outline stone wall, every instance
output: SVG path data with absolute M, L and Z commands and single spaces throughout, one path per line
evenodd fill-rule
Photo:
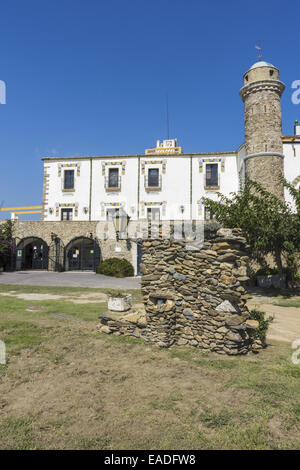
M 263 67 L 255 67 L 249 70 L 244 76 L 244 86 L 240 91 L 240 95 L 244 103 L 245 141 L 246 158 L 245 159 L 245 173 L 249 178 L 258 182 L 269 191 L 284 199 L 283 185 L 279 183 L 278 175 L 283 172 L 282 118 L 281 117 L 281 106 L 280 99 L 285 87 L 285 86 L 279 79 L 279 70 L 272 66 L 265 66 Z
M 282 135 L 281 126 L 281 113 L 280 96 L 277 91 L 263 89 L 249 94 L 245 100 L 245 109 L 244 113 L 245 123 L 245 139 L 246 155 L 257 155 L 245 160 L 245 171 L 247 177 L 258 182 L 269 191 L 284 199 L 283 187 L 279 182 L 279 175 L 283 173 L 283 157 L 275 154 L 283 155 Z M 271 155 L 274 151 L 275 155 Z
M 16 221 L 14 224 L 14 235 L 17 239 L 17 244 L 23 239 L 29 237 L 35 237 L 40 238 L 46 242 L 49 247 L 52 242 L 51 233 L 55 233 L 62 242 L 65 248 L 73 239 L 82 237 L 93 238 L 100 244 L 101 256 L 104 259 L 111 257 L 117 257 L 124 258 L 131 262 L 136 269 L 136 248 L 135 243 L 129 250 L 125 240 L 116 241 L 116 239 L 110 239 L 104 240 L 101 234 L 104 233 L 107 223 L 96 221 L 58 221 L 54 222 L 42 221 Z M 120 251 L 116 252 L 116 246 Z M 51 269 L 51 262 L 48 267 Z
M 147 325 L 146 330 L 146 339 L 163 347 L 168 347 L 174 344 L 181 345 L 187 344 L 222 354 L 244 354 L 251 350 L 256 350 L 262 347 L 261 341 L 253 339 L 253 332 L 259 326 L 256 321 L 251 320 L 246 304 L 246 293 L 243 283 L 248 280 L 247 273 L 248 260 L 246 243 L 238 230 L 221 229 L 217 230 L 211 226 L 206 226 L 204 247 L 199 251 L 187 250 L 184 241 L 155 239 L 144 241 L 142 272 L 142 290 L 146 312 Z

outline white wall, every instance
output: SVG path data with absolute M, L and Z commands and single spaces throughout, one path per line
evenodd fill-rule
M 153 156 L 151 157 L 141 157 L 140 186 L 140 218 L 145 218 L 147 215 L 147 208 L 154 207 L 160 207 L 160 215 L 162 220 L 179 219 L 189 219 L 190 183 L 190 156 L 178 156 L 167 157 L 161 156 Z M 156 190 L 147 190 L 145 187 L 145 176 L 147 176 L 149 168 L 158 168 L 162 181 L 162 186 L 160 191 Z M 157 205 L 145 206 L 143 216 L 142 209 L 142 202 L 150 204 L 150 202 L 157 203 Z M 143 161 L 146 173 L 142 174 Z M 184 212 L 181 213 L 180 206 L 184 206 Z M 149 163 L 152 162 L 160 162 L 161 161 L 164 163 Z M 165 164 L 165 173 L 162 171 Z M 164 203 L 161 207 L 159 203 Z
M 218 199 L 217 195 L 218 191 L 226 196 L 230 196 L 230 192 L 236 192 L 238 189 L 238 183 L 237 160 L 235 153 L 228 155 L 223 154 L 209 155 L 204 155 L 193 157 L 193 208 L 192 219 L 204 219 L 204 206 L 202 202 L 198 203 L 203 196 L 214 200 Z M 218 165 L 219 180 L 220 184 L 220 189 L 216 190 L 209 190 L 205 189 L 205 183 L 206 165 L 210 163 L 217 163 Z M 202 171 L 199 171 L 200 164 L 202 167 Z M 224 167 L 224 171 L 222 171 L 222 164 Z
M 90 160 L 61 160 L 48 160 L 44 162 L 45 167 L 47 167 L 47 172 L 49 175 L 49 189 L 47 210 L 45 214 L 45 220 L 50 221 L 55 221 L 60 220 L 60 210 L 57 218 L 56 213 L 56 204 L 78 204 L 78 216 L 76 217 L 73 210 L 73 220 L 89 220 L 89 214 L 84 214 L 83 209 L 85 207 L 89 207 L 89 191 L 90 169 Z M 75 187 L 73 192 L 66 192 L 62 191 L 64 178 L 64 169 L 74 169 Z M 80 164 L 80 175 L 78 175 L 76 167 L 61 167 L 61 176 L 58 175 L 58 164 Z M 49 212 L 49 207 L 54 211 L 51 215 Z
M 294 143 L 296 144 L 288 143 L 283 143 L 284 163 L 284 173 L 285 177 L 289 182 L 293 183 L 293 182 L 299 175 L 299 181 L 295 185 L 296 189 L 300 189 L 300 143 Z M 285 188 L 285 197 L 286 201 L 290 203 L 294 211 L 295 209 L 295 204 L 288 191 Z
M 204 213 L 202 204 L 199 211 L 198 201 L 204 196 L 216 199 L 217 195 L 215 191 L 204 189 L 206 168 L 206 163 L 217 163 L 220 179 L 220 187 L 219 192 L 229 196 L 230 192 L 238 190 L 238 175 L 236 154 L 228 154 L 202 155 L 198 154 L 179 156 L 156 156 L 92 157 L 92 173 L 91 171 L 91 159 L 75 159 L 47 160 L 43 163 L 48 168 L 49 178 L 49 185 L 48 208 L 53 208 L 53 214 L 50 215 L 48 210 L 46 220 L 52 221 L 60 219 L 60 210 L 57 218 L 56 213 L 56 205 L 60 203 L 78 203 L 78 216 L 73 215 L 74 220 L 89 220 L 89 212 L 84 213 L 84 207 L 89 208 L 90 200 L 90 180 L 92 181 L 91 198 L 91 220 L 106 220 L 106 208 L 123 206 L 133 221 L 137 219 L 139 209 L 139 219 L 146 218 L 148 207 L 159 207 L 161 220 L 180 219 L 189 220 L 191 215 L 195 219 L 203 219 Z M 58 165 L 80 164 L 80 175 L 78 175 L 75 167 L 75 187 L 74 192 L 64 192 L 62 187 L 64 166 L 61 171 L 61 176 L 58 175 Z M 105 178 L 110 168 L 119 168 L 119 175 L 121 179 L 121 191 L 106 191 L 105 186 Z M 148 168 L 158 168 L 162 179 L 162 185 L 160 190 L 148 190 L 145 186 L 145 177 L 148 173 Z M 191 194 L 191 168 L 192 170 L 192 206 L 190 206 Z M 202 172 L 198 171 L 202 164 Z M 221 169 L 224 163 L 224 171 Z M 104 164 L 104 175 L 102 170 Z M 184 211 L 180 210 L 184 206 Z
M 138 157 L 104 157 L 102 158 L 94 158 L 92 164 L 92 193 L 91 216 L 91 220 L 106 220 L 106 209 L 113 206 L 113 204 L 123 204 L 124 209 L 132 219 L 136 219 L 136 215 L 138 184 Z M 107 177 L 109 168 L 118 168 L 121 179 L 121 191 L 107 191 L 105 188 L 105 177 Z M 105 164 L 105 175 L 102 174 L 102 164 Z M 122 162 L 125 162 L 124 169 L 125 167 L 124 174 L 122 174 Z M 111 165 L 111 163 L 118 163 L 118 165 Z M 102 209 L 102 204 L 104 204 L 104 213 Z

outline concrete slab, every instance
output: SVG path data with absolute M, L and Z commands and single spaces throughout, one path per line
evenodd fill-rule
M 65 272 L 61 273 L 44 271 L 18 271 L 16 272 L 4 272 L 0 273 L 0 284 L 13 284 L 20 285 L 43 286 L 55 286 L 78 287 L 100 288 L 121 289 L 140 289 L 140 277 L 120 278 L 116 278 L 102 275 L 91 272 Z

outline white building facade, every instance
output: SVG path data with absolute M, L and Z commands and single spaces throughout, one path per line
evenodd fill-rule
M 300 191 L 300 126 L 296 121 L 293 135 L 282 136 L 280 98 L 285 86 L 279 79 L 279 70 L 271 64 L 261 61 L 252 66 L 243 76 L 244 84 L 240 92 L 244 104 L 245 142 L 237 149 L 230 152 L 208 153 L 184 153 L 176 139 L 158 141 L 155 148 L 148 149 L 141 155 L 93 156 L 59 158 L 44 158 L 44 174 L 42 222 L 20 221 L 16 227 L 17 258 L 15 263 L 16 269 L 95 270 L 101 260 L 111 257 L 125 257 L 132 263 L 137 274 L 141 261 L 141 246 L 137 243 L 132 244 L 119 239 L 120 225 L 124 218 L 133 222 L 146 220 L 167 221 L 208 220 L 214 216 L 204 206 L 203 198 L 218 199 L 218 192 L 230 198 L 232 192 L 237 192 L 246 175 L 262 183 L 265 187 L 286 200 L 295 209 L 290 194 L 277 184 L 277 176 L 283 172 L 285 177 L 296 189 Z M 106 226 L 115 226 L 113 237 L 106 237 Z M 129 227 L 148 225 L 128 223 Z M 131 240 L 140 238 L 134 235 Z M 113 220 L 114 224 L 106 223 Z
M 151 155 L 148 150 L 145 155 L 104 156 L 66 158 L 44 158 L 44 173 L 47 184 L 43 204 L 43 221 L 71 220 L 86 221 L 103 221 L 108 219 L 122 207 L 132 221 L 149 218 L 163 220 L 202 220 L 210 217 L 203 204 L 203 196 L 216 200 L 218 191 L 226 196 L 239 190 L 240 179 L 244 177 L 244 146 L 233 152 L 186 154 L 177 150 L 171 153 L 176 147 L 173 139 L 173 147 L 163 154 L 159 145 Z M 300 189 L 300 126 L 295 125 L 295 135 L 283 136 L 284 168 L 284 175 L 296 188 Z M 288 202 L 293 204 L 287 191 L 285 195 Z

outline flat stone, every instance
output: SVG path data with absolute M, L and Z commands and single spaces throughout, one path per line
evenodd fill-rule
M 227 253 L 225 254 L 224 254 L 220 256 L 218 256 L 218 260 L 222 262 L 235 261 L 237 257 L 234 253 Z
M 144 275 L 142 279 L 142 280 L 149 281 L 155 280 L 159 280 L 161 276 L 158 274 L 150 274 L 148 275 Z
M 216 236 L 223 237 L 232 237 L 233 235 L 232 229 L 224 228 L 222 228 L 218 230 L 216 234 L 218 235 Z
M 180 338 L 177 342 L 178 345 L 186 345 L 188 342 L 188 340 Z
M 100 328 L 100 329 L 99 331 L 103 333 L 110 334 L 112 332 L 110 328 L 108 326 L 104 325 Z
M 216 307 L 216 311 L 221 312 L 226 312 L 237 313 L 237 309 L 227 300 L 224 301 Z
M 176 280 L 186 280 L 186 276 L 182 274 L 176 272 L 173 274 L 173 278 Z
M 249 320 L 246 320 L 245 324 L 247 328 L 251 329 L 255 329 L 259 328 L 259 322 L 255 320 L 247 319 Z
M 225 338 L 229 340 L 234 342 L 238 342 L 238 343 L 243 341 L 243 340 L 239 333 L 235 333 L 230 331 L 226 336 Z
M 231 327 L 232 326 L 240 325 L 240 324 L 244 322 L 244 318 L 242 316 L 235 314 L 228 314 L 227 316 L 226 314 L 225 320 L 226 324 Z
M 185 308 L 183 311 L 183 315 L 188 316 L 189 316 L 193 317 L 193 313 L 192 309 L 188 308 Z
M 224 327 L 224 326 L 221 327 L 216 330 L 218 333 L 226 333 L 228 332 L 228 328 Z

